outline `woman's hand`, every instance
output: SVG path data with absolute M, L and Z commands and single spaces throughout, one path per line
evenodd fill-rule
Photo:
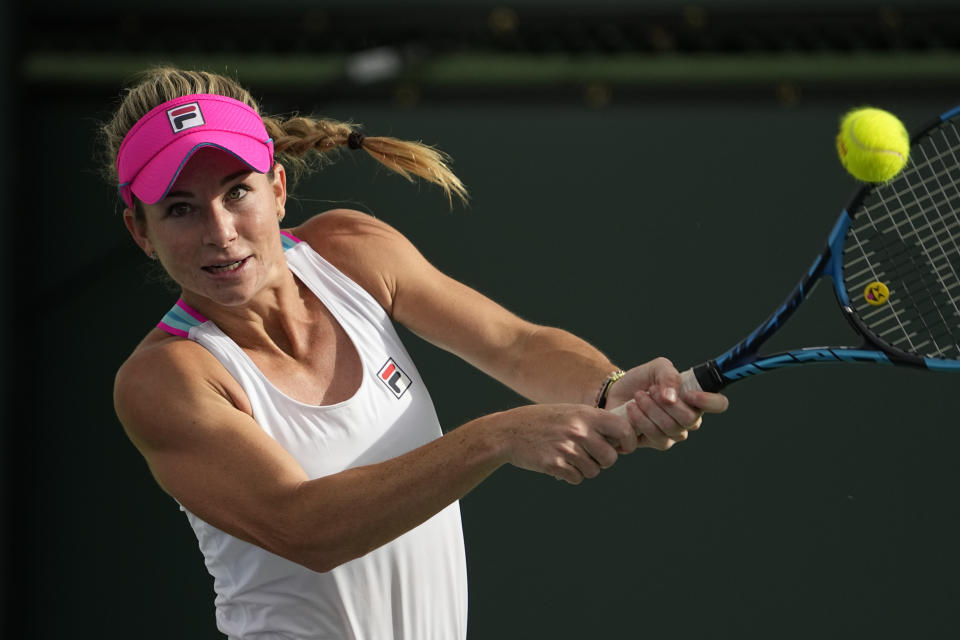
M 729 404 L 725 395 L 700 391 L 681 391 L 681 375 L 667 358 L 659 358 L 631 369 L 609 389 L 607 407 L 612 409 L 625 404 L 625 412 L 637 434 L 640 447 L 648 447 L 665 450 L 687 439 L 690 431 L 696 430 L 701 426 L 703 413 L 719 413 L 726 410 Z
M 576 485 L 586 478 L 596 477 L 601 471 L 613 465 L 621 454 L 632 453 L 638 446 L 637 434 L 629 421 L 610 412 L 579 404 L 542 404 L 524 406 L 494 415 L 508 462 L 517 467 L 546 474 Z

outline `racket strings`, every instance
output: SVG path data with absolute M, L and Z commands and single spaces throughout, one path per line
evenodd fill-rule
M 918 355 L 943 359 L 960 359 L 960 213 L 960 135 L 954 122 L 949 119 L 913 144 L 909 166 L 892 182 L 875 187 L 856 211 L 851 211 L 854 221 L 847 235 L 844 253 L 844 281 L 855 309 L 867 328 L 884 342 Z M 885 284 L 890 292 L 887 302 L 873 306 L 861 292 L 876 282 Z
M 960 135 L 952 122 L 948 122 L 949 129 L 953 136 L 954 142 L 947 135 L 947 126 L 940 127 L 939 132 L 946 149 L 942 151 L 938 147 L 937 136 L 931 136 L 926 141 L 936 153 L 935 158 L 937 163 L 943 170 L 932 171 L 937 182 L 935 192 L 950 197 L 943 202 L 939 201 L 930 191 L 926 180 L 920 181 L 928 197 L 933 204 L 936 215 L 933 221 L 927 221 L 927 226 L 934 230 L 934 222 L 940 223 L 943 229 L 933 235 L 940 254 L 930 253 L 931 257 L 936 258 L 931 262 L 940 274 L 943 269 L 946 278 L 952 276 L 954 286 L 960 286 L 957 261 L 948 259 L 953 254 L 960 254 L 958 235 L 949 230 L 954 226 L 960 227 L 960 187 L 960 163 L 957 156 L 957 150 L 960 146 Z M 960 296 L 951 296 L 955 311 L 960 315 L 957 301 Z M 939 265 L 937 258 L 942 255 L 946 264 Z M 920 149 L 925 151 L 924 145 L 919 145 Z
M 882 339 L 903 349 L 931 357 L 954 358 L 958 354 L 957 339 L 951 326 L 949 310 L 953 302 L 937 284 L 937 274 L 928 267 L 920 251 L 898 253 L 888 245 L 881 252 L 887 254 L 888 261 L 875 277 L 887 282 L 891 290 L 891 298 L 888 304 L 876 307 L 861 303 L 861 317 L 870 329 Z
M 950 301 L 936 284 L 936 274 L 925 266 L 921 251 L 913 252 L 897 251 L 897 246 L 871 237 L 867 242 L 879 247 L 878 251 L 886 262 L 872 274 L 867 284 L 876 281 L 888 283 L 891 292 L 889 301 L 881 306 L 872 306 L 864 302 L 858 305 L 861 318 L 869 329 L 885 341 L 904 350 L 933 357 L 953 357 L 960 354 L 956 345 L 957 341 L 942 310 Z M 958 351 L 955 355 L 950 350 Z

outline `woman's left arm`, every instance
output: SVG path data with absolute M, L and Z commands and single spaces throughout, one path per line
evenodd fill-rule
M 373 295 L 393 319 L 429 342 L 454 354 L 534 402 L 594 403 L 596 394 L 608 375 L 617 368 L 601 353 L 585 341 L 563 330 L 538 325 L 524 320 L 475 290 L 449 277 L 431 265 L 409 240 L 384 222 L 356 211 L 337 210 L 318 215 L 294 231 L 327 259 Z
M 594 405 L 605 380 L 619 368 L 595 347 L 564 330 L 538 325 L 520 318 L 487 297 L 434 268 L 406 237 L 385 223 L 357 211 L 337 210 L 318 215 L 296 231 L 323 255 L 374 296 L 394 320 L 431 343 L 454 354 L 534 402 L 556 402 Z M 642 393 L 636 404 L 645 416 L 647 412 L 685 427 L 697 424 L 702 410 L 724 410 L 726 400 L 716 394 L 679 397 L 680 377 L 670 361 L 660 358 L 631 369 L 610 390 L 609 409 Z M 631 405 L 630 419 L 636 424 L 645 418 Z

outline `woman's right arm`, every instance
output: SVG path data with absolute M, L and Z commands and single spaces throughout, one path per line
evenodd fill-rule
M 617 452 L 632 452 L 638 444 L 629 421 L 611 413 L 581 405 L 540 405 L 521 407 L 474 420 L 425 445 L 390 460 L 310 480 L 296 461 L 245 412 L 243 392 L 215 358 L 199 345 L 185 340 L 170 340 L 137 352 L 123 365 L 116 378 L 114 399 L 117 413 L 132 442 L 140 450 L 160 486 L 199 518 L 233 535 L 314 570 L 325 571 L 379 547 L 421 523 L 467 493 L 500 466 L 509 463 L 576 483 L 615 463 Z

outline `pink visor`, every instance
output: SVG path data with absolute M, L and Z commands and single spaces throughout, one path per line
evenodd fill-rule
M 205 94 L 193 94 L 170 100 L 151 110 L 134 125 L 124 138 L 117 157 L 117 164 L 120 193 L 127 205 L 133 207 L 133 196 L 145 203 L 152 204 L 163 199 L 192 155 L 202 147 L 215 147 L 234 155 L 256 172 L 265 173 L 273 166 L 273 141 L 268 135 L 261 116 L 252 108 L 241 102 L 224 96 Z

